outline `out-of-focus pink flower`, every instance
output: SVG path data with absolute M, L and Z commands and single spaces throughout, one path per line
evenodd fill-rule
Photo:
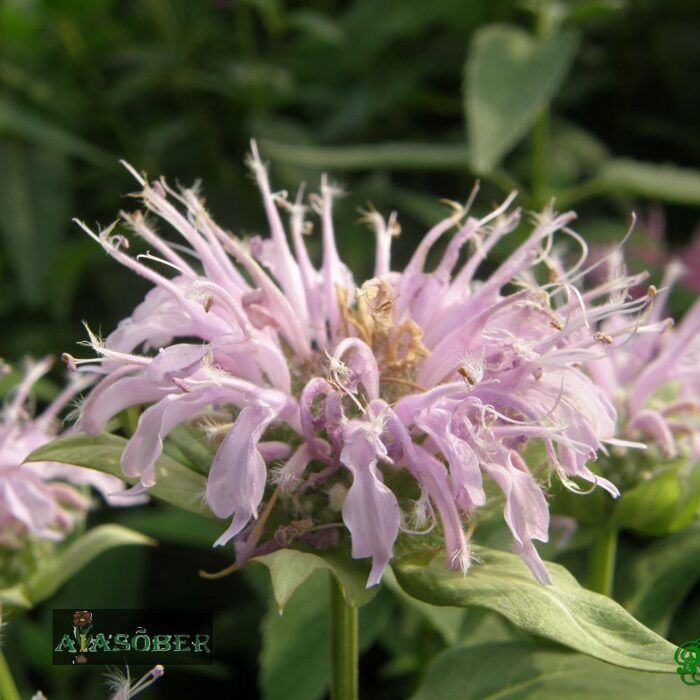
M 688 288 L 696 292 L 700 292 L 700 230 L 697 229 L 691 241 L 681 252 L 679 259 L 684 269 L 682 281 Z
M 682 268 L 678 281 L 692 291 L 700 292 L 700 227 L 696 226 L 689 243 L 674 254 L 669 253 L 669 244 L 666 235 L 666 225 L 663 207 L 657 206 L 652 208 L 645 222 L 642 232 L 646 232 L 646 237 L 637 237 L 637 242 L 629 248 L 633 256 L 638 258 L 645 266 L 652 266 L 662 269 L 680 262 Z
M 700 292 L 700 226 L 696 226 L 689 243 L 671 254 L 666 232 L 666 225 L 663 207 L 653 206 L 645 217 L 639 222 L 634 237 L 626 248 L 626 261 L 631 270 L 654 270 L 662 271 L 671 266 L 675 267 L 679 265 L 677 281 L 694 292 Z M 591 248 L 592 258 L 607 258 L 610 246 L 599 244 Z M 597 283 L 605 277 L 607 268 L 604 264 L 597 268 L 594 278 Z M 646 290 L 632 290 L 633 296 Z
M 615 352 L 589 363 L 588 370 L 598 385 L 602 387 L 619 410 L 622 431 L 629 439 L 641 439 L 656 446 L 664 458 L 673 458 L 682 453 L 693 461 L 700 457 L 700 301 L 696 301 L 678 325 L 674 327 L 672 320 L 665 317 L 666 302 L 673 286 L 684 275 L 684 268 L 678 261 L 669 265 L 660 291 L 650 287 L 649 297 L 653 302 L 643 320 L 644 326 L 620 345 Z M 617 335 L 618 319 L 609 319 L 604 326 L 604 332 Z M 619 270 L 623 264 L 619 258 L 615 267 Z
M 91 470 L 56 463 L 44 462 L 22 463 L 29 454 L 56 437 L 57 415 L 76 395 L 89 384 L 84 377 L 76 377 L 40 415 L 33 417 L 31 394 L 32 387 L 52 366 L 52 358 L 46 358 L 36 363 L 28 363 L 24 377 L 9 397 L 0 415 L 0 545 L 15 545 L 21 543 L 24 534 L 58 541 L 72 529 L 77 515 L 86 511 L 90 505 L 89 497 L 76 487 L 82 485 L 94 486 L 106 496 L 124 489 L 120 479 Z M 115 497 L 115 503 L 121 501 L 121 497 Z
M 486 218 L 469 216 L 469 202 L 435 225 L 426 235 L 403 272 L 391 269 L 391 240 L 399 231 L 394 214 L 387 221 L 374 211 L 365 214 L 377 240 L 373 279 L 357 285 L 336 249 L 331 207 L 339 191 L 323 177 L 319 194 L 310 196 L 311 207 L 320 219 L 323 250 L 320 268 L 310 260 L 303 238 L 311 229 L 301 191 L 294 202 L 272 188 L 254 144 L 250 164 L 261 192 L 272 237 L 243 241 L 216 226 L 194 190 L 172 191 L 163 180 L 150 183 L 135 172 L 146 209 L 168 224 L 183 241 L 176 245 L 158 235 L 143 214 L 122 213 L 123 221 L 152 248 L 148 256 L 129 257 L 127 239 L 112 227 L 97 235 L 81 224 L 108 254 L 155 285 L 135 311 L 104 341 L 89 333 L 98 360 L 66 359 L 72 366 L 104 375 L 83 406 L 80 427 L 93 434 L 110 418 L 131 405 L 148 404 L 121 458 L 122 469 L 146 490 L 156 482 L 155 465 L 169 431 L 196 416 L 205 421 L 218 447 L 209 475 L 206 498 L 213 513 L 232 522 L 216 543 L 222 545 L 237 536 L 237 554 L 243 559 L 289 538 L 289 532 L 307 522 L 306 534 L 342 524 L 327 513 L 336 505 L 351 536 L 353 557 L 373 559 L 368 585 L 378 584 L 400 531 L 426 530 L 440 518 L 450 568 L 466 571 L 471 561 L 463 526 L 486 501 L 485 480 L 493 481 L 505 497 L 504 516 L 513 536 L 513 547 L 544 584 L 550 580 L 532 541 L 548 539 L 549 513 L 543 489 L 523 457 L 523 447 L 532 440 L 543 443 L 551 470 L 573 491 L 580 479 L 619 495 L 614 485 L 591 472 L 587 465 L 615 434 L 616 412 L 607 396 L 580 369 L 581 364 L 608 354 L 614 345 L 639 330 L 636 318 L 649 299 L 628 300 L 624 292 L 642 278 L 622 276 L 585 292 L 578 288 L 586 273 L 586 244 L 569 226 L 576 215 L 547 210 L 535 217 L 531 235 L 483 281 L 475 275 L 493 247 L 521 223 L 520 210 L 510 210 L 514 194 Z M 286 509 L 290 523 L 262 544 L 261 527 L 248 526 L 261 515 L 266 489 L 277 487 L 266 505 Z M 559 235 L 578 241 L 583 252 L 573 266 L 564 270 L 551 251 Z M 444 254 L 433 271 L 425 270 L 432 246 L 452 232 Z M 599 325 L 611 316 L 619 319 L 613 340 L 601 335 Z M 325 489 L 331 507 L 320 508 L 312 496 Z M 543 268 L 550 281 L 540 286 L 535 275 Z M 280 210 L 289 216 L 289 238 L 285 232 Z M 471 251 L 460 265 L 463 248 Z

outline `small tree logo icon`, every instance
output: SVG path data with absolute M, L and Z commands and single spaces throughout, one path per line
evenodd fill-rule
M 76 641 L 79 654 L 75 659 L 75 663 L 82 664 L 87 662 L 87 658 L 84 654 L 88 652 L 88 644 L 91 637 L 90 633 L 92 629 L 93 615 L 91 611 L 75 611 L 72 616 L 73 628 L 73 635 Z

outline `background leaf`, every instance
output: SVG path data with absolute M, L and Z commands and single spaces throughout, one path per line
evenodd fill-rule
M 678 460 L 631 489 L 624 491 L 613 509 L 612 524 L 618 528 L 627 528 L 648 534 L 657 535 L 670 533 L 685 527 L 693 518 L 700 502 L 700 463 L 692 464 Z
M 654 541 L 621 571 L 621 583 L 622 599 L 626 608 L 639 620 L 660 634 L 666 634 L 673 615 L 700 577 L 700 524 L 696 521 L 693 525 L 668 537 Z
M 465 69 L 465 102 L 471 159 L 474 167 L 478 172 L 490 171 L 509 150 L 523 138 L 541 110 L 552 98 L 565 77 L 574 56 L 577 43 L 575 33 L 560 31 L 545 39 L 536 39 L 518 27 L 502 25 L 492 25 L 481 28 L 474 36 L 470 53 Z
M 109 524 L 96 527 L 72 541 L 66 548 L 43 561 L 40 569 L 19 585 L 6 592 L 0 590 L 0 602 L 10 605 L 29 603 L 29 607 L 34 606 L 53 595 L 60 587 L 100 554 L 115 547 L 126 545 L 155 545 L 155 541 L 146 536 L 118 525 Z
M 264 139 L 260 144 L 262 154 L 277 162 L 313 169 L 342 171 L 347 170 L 389 169 L 396 170 L 467 170 L 469 165 L 467 149 L 463 143 L 440 144 L 436 143 L 397 143 L 359 144 L 350 146 L 324 147 L 283 143 Z
M 610 192 L 623 192 L 656 201 L 700 206 L 700 170 L 684 168 L 669 164 L 658 164 L 638 161 L 630 159 L 612 159 L 604 165 L 597 178 L 597 184 L 600 190 Z

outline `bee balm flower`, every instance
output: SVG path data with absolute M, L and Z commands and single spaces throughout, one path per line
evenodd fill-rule
M 338 191 L 324 179 L 309 204 L 320 219 L 323 250 L 319 268 L 312 262 L 303 241 L 310 228 L 300 192 L 294 202 L 272 189 L 254 143 L 249 164 L 260 187 L 271 236 L 244 241 L 226 232 L 211 219 L 194 189 L 174 191 L 163 180 L 151 183 L 134 171 L 146 210 L 168 224 L 180 241 L 177 245 L 156 233 L 142 213 L 122 213 L 123 222 L 149 245 L 152 253 L 134 258 L 128 254 L 128 240 L 111 227 L 98 235 L 82 225 L 110 256 L 154 284 L 144 300 L 105 341 L 89 334 L 97 360 L 67 360 L 82 370 L 104 375 L 83 406 L 80 427 L 91 434 L 101 429 L 109 418 L 133 404 L 147 405 L 120 461 L 125 474 L 140 481 L 135 491 L 147 490 L 157 480 L 155 466 L 169 432 L 192 418 L 205 427 L 216 449 L 208 476 L 206 498 L 213 513 L 231 523 L 215 544 L 236 538 L 239 560 L 302 539 L 319 547 L 331 528 L 345 525 L 351 536 L 353 557 L 373 559 L 368 585 L 379 583 L 400 532 L 440 520 L 450 568 L 467 571 L 471 557 L 463 526 L 486 501 L 484 482 L 490 479 L 504 493 L 504 517 L 513 535 L 513 546 L 542 583 L 550 581 L 532 541 L 547 541 L 549 514 L 543 490 L 524 458 L 523 447 L 532 440 L 544 443 L 550 470 L 576 491 L 576 480 L 598 484 L 617 497 L 616 486 L 590 472 L 587 465 L 614 435 L 616 415 L 610 401 L 579 368 L 581 363 L 610 351 L 597 335 L 600 321 L 619 315 L 623 331 L 635 332 L 635 315 L 646 303 L 620 299 L 619 286 L 580 292 L 576 284 L 584 275 L 585 245 L 569 225 L 576 215 L 546 211 L 536 217 L 531 235 L 483 281 L 475 275 L 493 247 L 520 224 L 520 210 L 510 210 L 514 194 L 488 216 L 478 219 L 461 206 L 427 233 L 403 272 L 391 268 L 391 242 L 398 230 L 394 214 L 387 221 L 374 211 L 366 214 L 376 239 L 374 278 L 358 284 L 340 258 L 335 243 L 332 210 Z M 551 251 L 556 236 L 571 237 L 583 246 L 583 254 L 570 270 L 557 270 Z M 444 254 L 434 270 L 426 272 L 426 258 L 437 241 L 450 236 Z M 265 534 L 266 518 L 274 507 L 282 524 Z M 548 265 L 551 281 L 540 287 L 535 275 Z M 458 262 L 465 245 L 471 251 L 463 265 Z M 287 213 L 288 235 L 280 211 Z

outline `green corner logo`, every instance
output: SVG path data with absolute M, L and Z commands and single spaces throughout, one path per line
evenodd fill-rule
M 681 681 L 688 686 L 700 685 L 700 673 L 698 670 L 700 651 L 700 638 L 686 642 L 678 647 L 674 655 L 674 659 L 679 665 L 676 671 L 679 675 Z

